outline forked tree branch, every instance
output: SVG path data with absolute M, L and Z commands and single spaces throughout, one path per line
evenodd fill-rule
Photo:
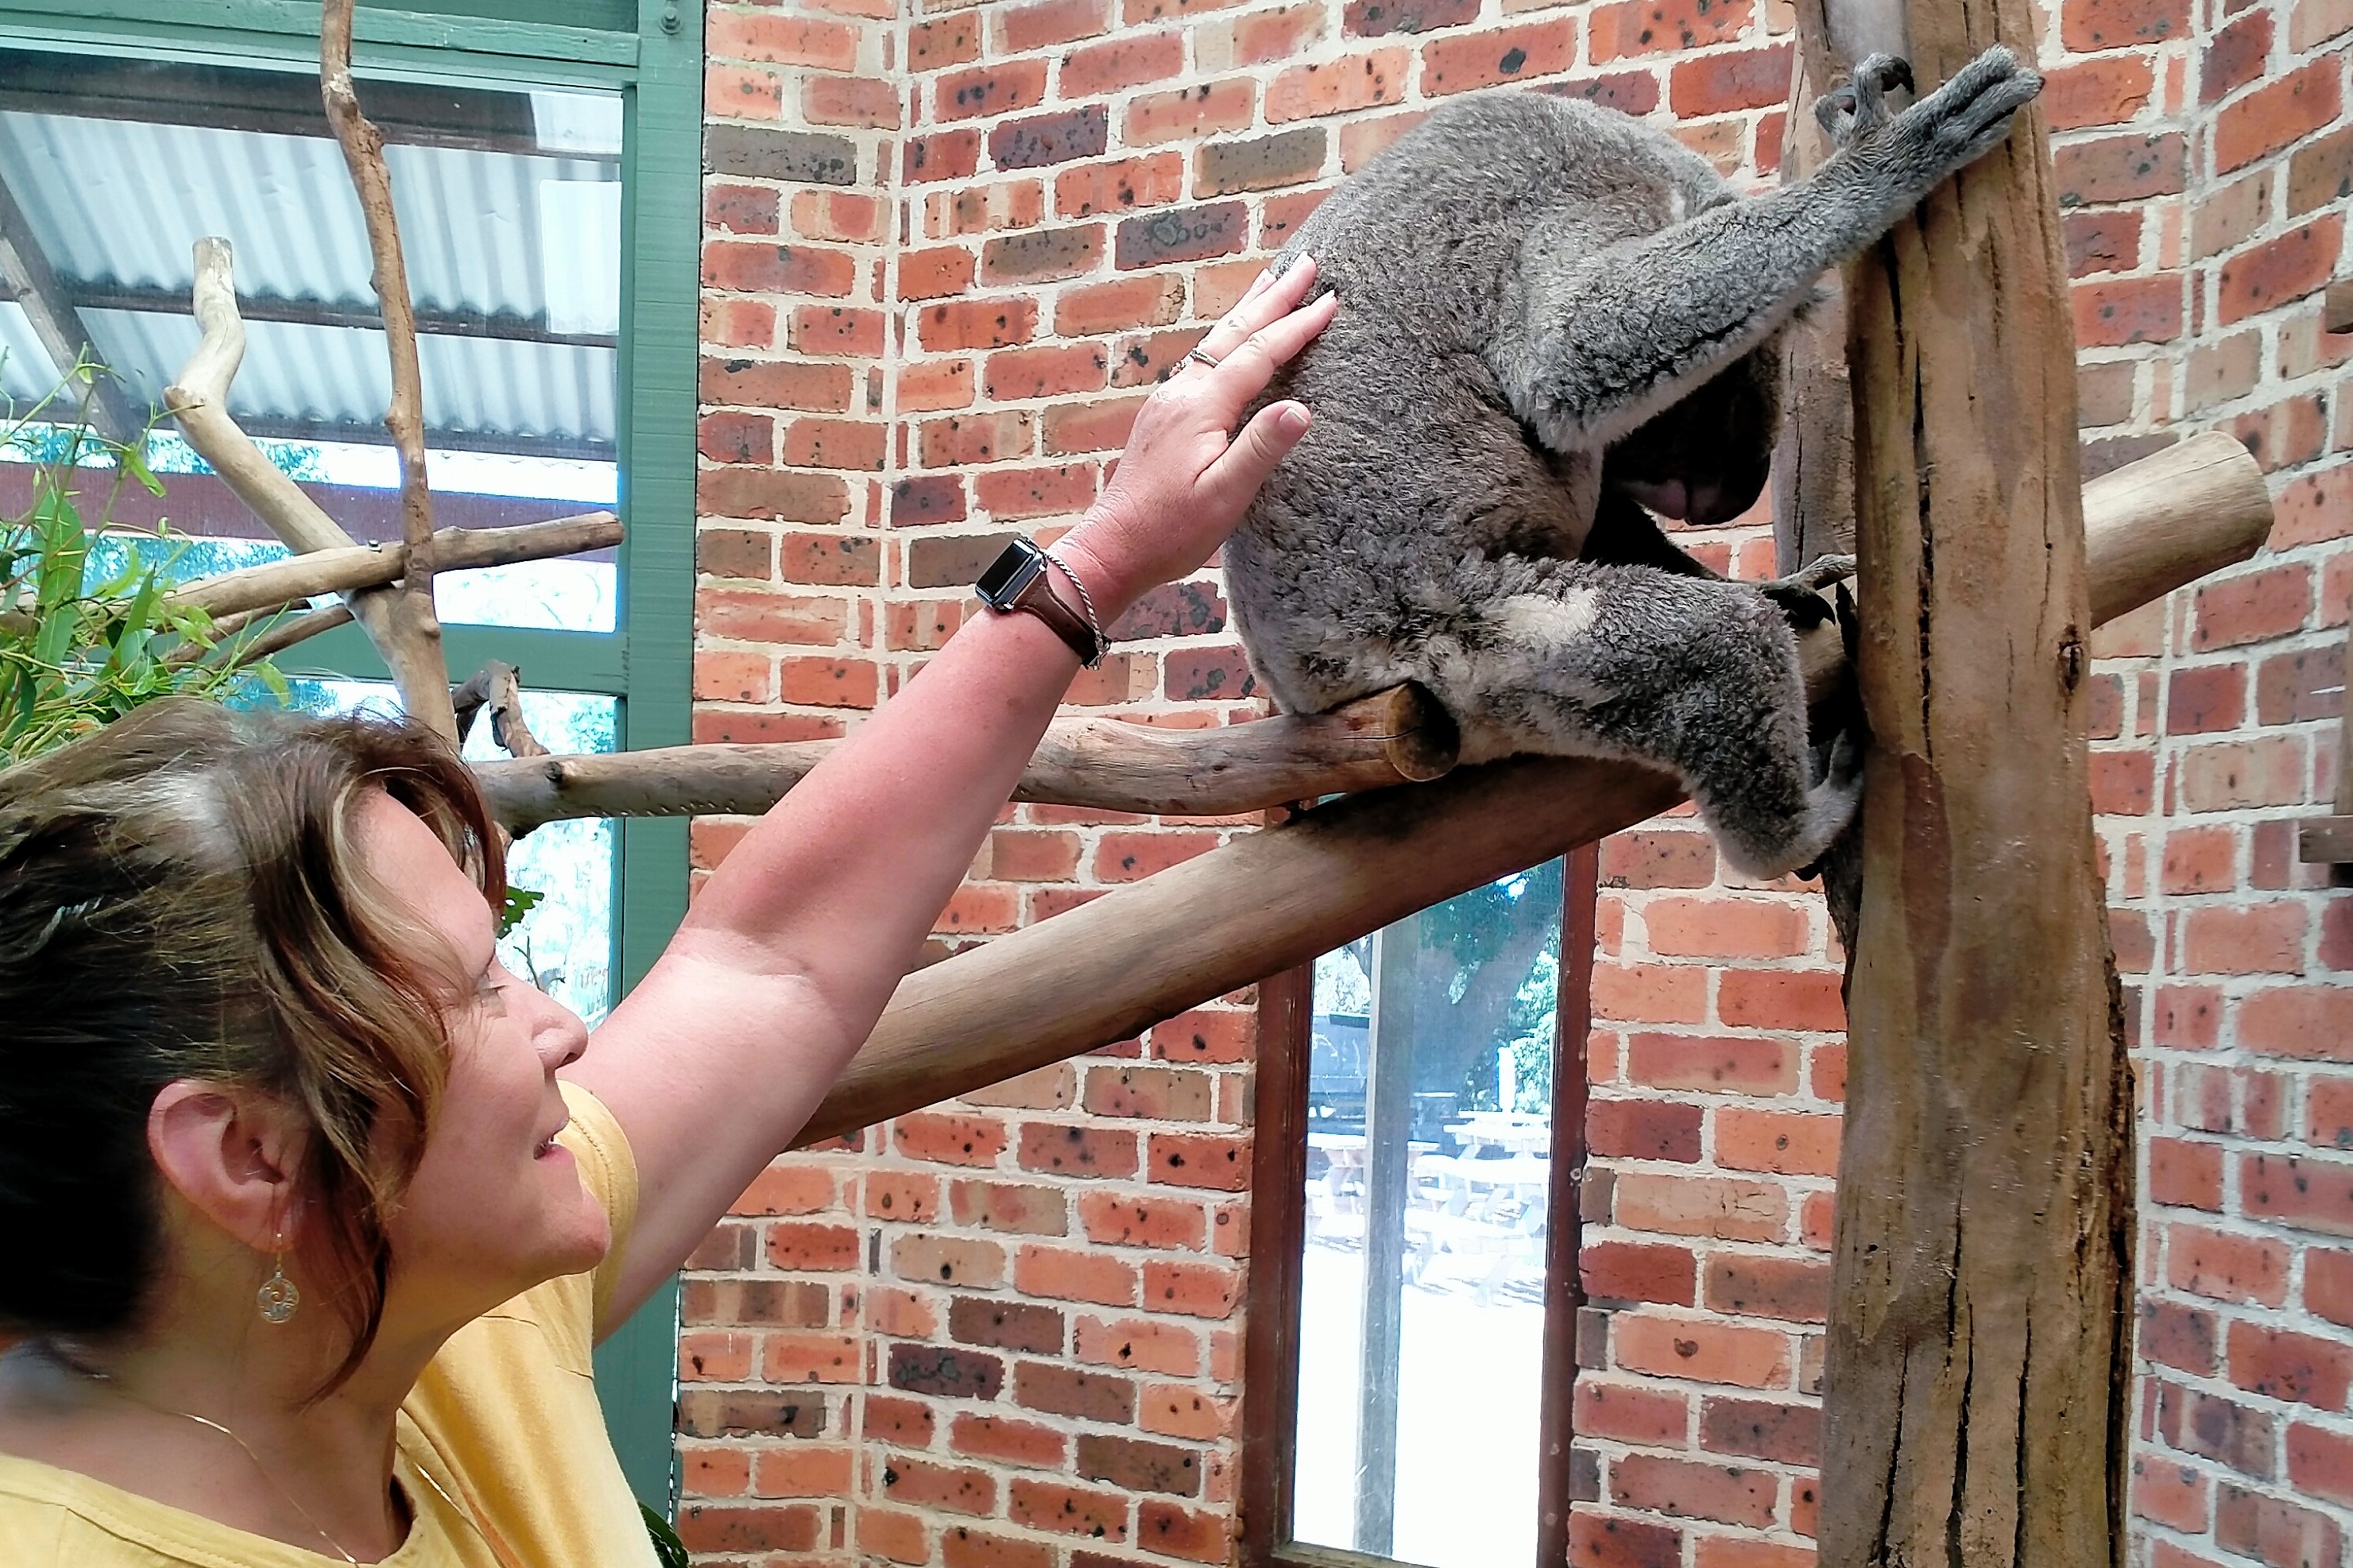
M 449 698 L 447 665 L 432 588 L 435 568 L 432 511 L 424 436 L 421 377 L 416 324 L 382 133 L 362 112 L 350 63 L 354 0 L 322 0 L 321 85 L 326 117 L 343 152 L 362 208 L 373 259 L 372 283 L 377 294 L 390 363 L 392 391 L 385 423 L 399 453 L 402 473 L 402 520 L 407 559 L 401 589 L 404 601 L 402 620 L 417 679 L 402 686 L 403 702 L 412 717 L 455 742 L 457 729 Z
M 203 238 L 194 243 L 193 311 L 201 333 L 197 348 L 163 398 L 190 446 L 273 533 L 298 552 L 358 548 L 354 540 L 261 452 L 228 413 L 229 390 L 244 353 L 246 337 L 235 301 L 233 249 L 225 238 Z M 447 673 L 437 644 L 427 652 L 406 623 L 406 600 L 386 588 L 350 594 L 351 608 L 391 672 L 408 711 L 426 714 L 448 703 Z

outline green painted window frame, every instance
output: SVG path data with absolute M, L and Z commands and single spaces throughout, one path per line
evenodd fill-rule
M 702 0 L 412 0 L 405 6 L 362 3 L 354 20 L 354 63 L 361 74 L 512 88 L 521 83 L 607 88 L 625 94 L 622 291 L 624 324 L 619 348 L 620 510 L 630 529 L 621 553 L 618 630 L 610 635 L 450 626 L 447 644 L 452 668 L 470 670 L 492 654 L 527 668 L 566 671 L 565 688 L 621 698 L 620 744 L 633 749 L 690 741 L 702 93 Z M 226 63 L 316 59 L 319 5 L 303 0 L 0 0 L 0 41 Z M 631 1486 L 667 1517 L 676 1499 L 673 1435 L 678 1299 L 675 1279 L 596 1350 L 597 1381 L 608 1427 Z M 682 821 L 630 821 L 620 824 L 617 959 L 624 991 L 642 978 L 684 915 L 688 895 L 687 826 Z M 382 677 L 385 668 L 361 636 L 320 640 L 321 660 L 354 677 Z

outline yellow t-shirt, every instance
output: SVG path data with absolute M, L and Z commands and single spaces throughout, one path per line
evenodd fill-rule
M 607 1306 L 613 1268 L 633 1221 L 638 1190 L 634 1160 L 619 1127 L 595 1097 L 567 1083 L 563 1088 L 574 1119 L 562 1139 L 610 1218 L 615 1245 L 596 1273 L 559 1278 L 522 1294 L 459 1331 L 427 1367 L 399 1415 L 395 1471 L 415 1517 L 405 1543 L 382 1562 L 385 1568 L 649 1568 L 657 1559 L 606 1431 L 592 1376 L 592 1336 Z M 0 1563 L 9 1568 L 317 1568 L 341 1560 L 242 1531 L 55 1467 L 0 1454 Z

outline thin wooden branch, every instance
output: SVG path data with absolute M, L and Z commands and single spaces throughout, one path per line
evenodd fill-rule
M 355 618 L 347 603 L 339 603 L 290 617 L 266 630 L 237 652 L 240 663 L 257 662 L 275 656 L 309 639 L 352 623 Z
M 272 532 L 299 552 L 357 548 L 355 541 L 261 452 L 228 413 L 229 390 L 245 350 L 246 336 L 234 295 L 234 253 L 227 239 L 208 237 L 195 241 L 192 304 L 200 330 L 199 344 L 174 384 L 164 389 L 164 402 L 192 448 Z M 409 711 L 447 703 L 447 674 L 438 646 L 427 658 L 406 622 L 407 601 L 388 588 L 350 595 L 351 608 L 388 667 Z
M 1136 812 L 1216 816 L 1253 811 L 1297 800 L 1436 779 L 1453 767 L 1457 736 L 1444 710 L 1417 688 L 1401 686 L 1326 715 L 1259 720 L 1211 730 L 1165 731 L 1099 718 L 1057 722 L 1026 771 L 1016 799 Z M 2194 438 L 2105 477 L 2084 491 L 2096 617 L 2104 619 L 2253 552 L 2270 530 L 2271 503 L 2259 466 L 2232 438 L 2217 434 Z M 481 764 L 477 769 L 497 818 L 518 836 L 548 821 L 579 817 L 754 814 L 774 804 L 839 742 L 816 741 L 762 745 L 708 745 Z M 1823 627 L 1799 644 L 1810 691 L 1819 696 L 1836 688 L 1844 662 L 1835 632 Z
M 190 641 L 174 649 L 163 661 L 169 665 L 185 665 L 232 655 L 240 665 L 260 662 L 313 637 L 353 622 L 354 617 L 347 602 L 339 602 L 316 610 L 285 615 L 284 619 L 247 641 L 239 641 L 250 629 L 291 607 L 280 606 L 273 609 L 258 609 L 220 617 L 212 623 L 213 641 L 210 646 Z
M 906 978 L 864 1047 L 796 1141 L 805 1146 L 987 1086 L 1056 1060 L 1134 1036 L 1140 1030 L 1367 934 L 1410 912 L 1650 819 L 1681 799 L 1673 780 L 1634 766 L 1583 760 L 1519 759 L 1459 770 L 1436 783 L 1348 797 L 1229 843 L 1043 922 L 967 949 Z M 2111 543 L 2090 557 L 2094 582 L 2132 554 Z M 1810 656 L 1809 667 L 1838 676 L 1837 660 Z
M 1232 815 L 1324 795 L 1435 779 L 1453 768 L 1457 741 L 1452 722 L 1421 688 L 1409 685 L 1375 694 L 1327 715 L 1262 719 L 1208 730 L 1167 730 L 1102 718 L 1061 719 L 1050 728 L 1017 789 L 1015 799 L 1129 811 L 1207 816 Z M 477 765 L 494 815 L 518 837 L 548 821 L 586 816 L 753 814 L 768 809 L 839 743 L 820 741 L 761 745 L 707 745 Z
M 403 701 L 411 717 L 455 742 L 457 734 L 439 622 L 433 597 L 434 536 L 423 423 L 421 375 L 416 323 L 382 133 L 362 112 L 350 65 L 354 0 L 322 0 L 321 85 L 326 117 L 343 153 L 363 211 L 373 260 L 372 284 L 378 296 L 391 371 L 392 393 L 385 421 L 401 461 L 403 535 L 408 554 L 401 588 L 404 599 L 403 630 L 408 641 L 414 688 L 402 685 Z
M 216 616 L 280 607 L 330 592 L 347 592 L 396 582 L 406 569 L 406 546 L 398 543 L 318 551 L 190 582 L 169 596 L 173 606 L 205 609 Z M 480 530 L 446 529 L 436 531 L 435 545 L 438 573 L 565 556 L 617 545 L 625 535 L 622 524 L 610 514 L 602 512 L 510 527 Z

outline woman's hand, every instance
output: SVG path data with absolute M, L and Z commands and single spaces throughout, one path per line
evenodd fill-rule
M 1279 278 L 1265 272 L 1198 346 L 1215 365 L 1189 358 L 1149 398 L 1139 413 L 1113 477 L 1085 522 L 1055 547 L 1089 583 L 1108 620 L 1142 591 L 1197 568 L 1235 528 L 1270 471 L 1304 436 L 1311 419 L 1303 404 L 1285 399 L 1262 408 L 1236 436 L 1233 427 L 1275 374 L 1333 319 L 1338 298 L 1330 292 L 1302 307 L 1317 274 L 1313 258 L 1303 258 Z

